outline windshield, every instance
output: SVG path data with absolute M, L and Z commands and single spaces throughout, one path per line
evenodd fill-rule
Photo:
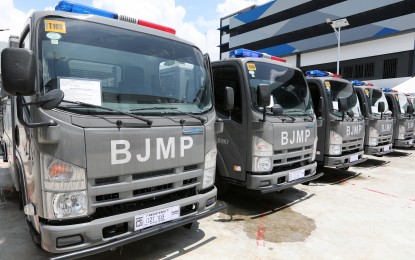
M 202 113 L 212 109 L 212 94 L 209 74 L 202 53 L 192 46 L 179 42 L 143 33 L 77 20 L 58 18 L 46 18 L 39 27 L 39 54 L 42 58 L 42 82 L 41 91 L 45 93 L 55 88 L 59 88 L 64 91 L 66 100 L 77 101 L 115 109 L 124 112 L 131 112 L 139 114 L 152 113 Z M 65 103 L 61 103 L 60 107 L 78 113 L 110 113 L 109 111 L 92 107 L 70 106 Z M 44 25 L 63 25 L 64 30 Z M 151 107 L 155 109 L 142 109 Z M 174 107 L 174 111 L 168 107 Z
M 395 94 L 395 98 L 397 99 L 400 109 L 400 113 L 402 114 L 406 114 L 409 104 L 407 97 L 404 94 L 400 93 L 399 94 Z
M 372 94 L 370 94 L 370 98 L 371 110 L 372 114 L 380 114 L 380 112 L 378 112 L 378 106 L 380 102 L 383 102 L 385 105 L 385 109 L 384 113 L 389 114 L 391 114 L 384 92 L 382 90 L 373 88 L 374 89 L 370 89 L 372 91 L 368 91 Z M 366 93 L 369 89 L 365 89 L 365 91 Z
M 358 101 L 357 96 L 351 83 L 342 82 L 338 81 L 325 81 L 326 91 L 328 98 L 332 101 L 330 105 L 329 103 L 331 113 L 332 113 L 338 116 L 342 116 L 344 114 L 338 110 L 338 98 L 346 98 L 349 110 L 353 111 L 355 117 L 360 117 L 362 115 L 360 105 Z
M 271 88 L 271 100 L 270 107 L 276 104 L 281 105 L 285 114 L 290 115 L 313 115 L 313 111 L 311 98 L 304 76 L 300 71 L 290 68 L 268 63 L 258 62 L 248 62 L 246 67 L 250 86 L 252 102 L 255 109 L 261 110 L 264 108 L 258 108 L 257 103 L 257 88 L 259 84 L 269 84 Z M 267 112 L 271 114 L 273 114 L 269 111 Z

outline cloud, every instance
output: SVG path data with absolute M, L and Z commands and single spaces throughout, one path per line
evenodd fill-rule
M 7 42 L 10 35 L 20 35 L 24 25 L 32 10 L 27 13 L 22 12 L 14 7 L 13 0 L 0 0 L 0 29 L 10 29 L 7 31 L 0 31 L 0 41 Z

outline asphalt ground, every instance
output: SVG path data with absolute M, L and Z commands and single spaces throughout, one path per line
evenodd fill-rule
M 179 228 L 127 245 L 119 249 L 102 253 L 84 258 L 89 260 L 138 259 L 369 259 L 415 259 L 415 149 L 398 151 L 382 157 L 367 156 L 367 161 L 346 171 L 334 169 L 324 169 L 325 175 L 308 186 L 298 185 L 282 193 L 260 194 L 233 186 L 223 199 L 228 205 L 227 209 L 195 223 L 191 229 Z M 19 210 L 18 197 L 12 192 L 4 188 L 0 194 L 0 259 L 46 259 L 52 255 L 40 249 L 33 244 L 29 235 L 23 212 Z M 5 167 L 0 164 L 0 180 Z

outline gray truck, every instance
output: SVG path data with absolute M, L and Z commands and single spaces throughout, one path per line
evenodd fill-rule
M 318 131 L 318 140 L 317 145 L 316 160 L 320 166 L 335 167 L 339 169 L 347 170 L 351 166 L 367 160 L 363 157 L 364 151 L 365 123 L 354 87 L 350 82 L 339 77 L 338 75 L 323 71 L 316 70 L 306 71 L 307 77 L 306 79 L 308 84 L 312 98 L 318 121 L 321 121 Z
M 278 58 L 261 53 L 244 49 L 238 49 L 230 52 L 231 58 L 223 60 L 212 62 L 213 77 L 215 92 L 215 104 L 218 115 L 224 122 L 224 131 L 218 135 L 218 148 L 216 184 L 219 194 L 225 194 L 230 184 L 241 186 L 253 190 L 258 190 L 264 193 L 280 191 L 297 184 L 310 182 L 324 174 L 316 172 L 315 156 L 317 140 L 317 125 L 310 94 L 304 77 L 301 71 Z M 229 88 L 233 90 L 234 100 L 233 109 L 229 111 L 226 106 L 227 102 L 227 92 Z
M 389 108 L 385 95 L 381 89 L 375 87 L 370 83 L 361 81 L 353 80 L 352 83 L 355 87 L 362 112 L 365 118 L 365 154 L 380 156 L 393 152 L 392 146 L 393 136 L 393 122 L 392 113 Z
M 392 112 L 392 116 L 394 117 L 393 132 L 393 147 L 400 148 L 409 148 L 414 146 L 414 130 L 415 120 L 413 116 L 414 109 L 412 104 L 409 100 L 404 93 L 396 92 L 390 89 L 386 88 L 383 90 L 385 94 L 388 104 Z
M 54 253 L 65 253 L 57 259 L 80 257 L 119 247 L 130 242 L 177 227 L 190 227 L 193 222 L 222 210 L 226 205 L 216 202 L 217 190 L 214 184 L 217 151 L 215 134 L 223 129 L 223 123 L 217 120 L 214 106 L 210 63 L 208 54 L 204 56 L 196 46 L 175 36 L 173 29 L 82 5 L 69 2 L 60 2 L 54 11 L 33 12 L 28 20 L 19 39 L 18 48 L 5 48 L 2 53 L 2 86 L 8 95 L 5 144 L 15 187 L 22 195 L 22 204 L 33 241 L 45 250 Z M 179 69 L 167 69 L 178 64 L 187 69 L 185 74 Z M 186 80 L 173 80 L 186 74 Z

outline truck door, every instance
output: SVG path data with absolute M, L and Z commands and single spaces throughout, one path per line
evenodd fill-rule
M 331 119 L 326 117 L 328 117 L 328 113 L 325 112 L 328 110 L 327 99 L 326 95 L 323 91 L 323 89 L 321 85 L 321 81 L 308 79 L 310 80 L 307 80 L 309 88 L 313 103 L 313 107 L 316 114 L 317 119 L 322 121 L 322 126 L 318 128 L 317 134 L 318 134 L 317 150 L 316 157 L 316 161 L 324 162 L 325 147 L 325 143 L 328 125 L 327 127 L 327 120 Z M 324 108 L 323 112 L 318 112 L 320 111 L 319 107 L 320 103 L 320 97 L 324 98 L 323 99 Z
M 241 181 L 245 181 L 246 160 L 247 146 L 251 141 L 247 134 L 247 127 L 246 104 L 242 101 L 244 96 L 242 83 L 243 75 L 237 64 L 234 64 L 217 67 L 213 66 L 213 71 L 215 98 L 215 104 L 218 117 L 224 119 L 224 131 L 220 134 L 218 134 L 218 140 L 217 144 L 219 153 L 218 168 L 219 172 L 222 176 L 227 177 Z M 234 107 L 232 111 L 228 112 L 224 111 L 224 91 L 225 87 L 231 87 L 234 91 Z

